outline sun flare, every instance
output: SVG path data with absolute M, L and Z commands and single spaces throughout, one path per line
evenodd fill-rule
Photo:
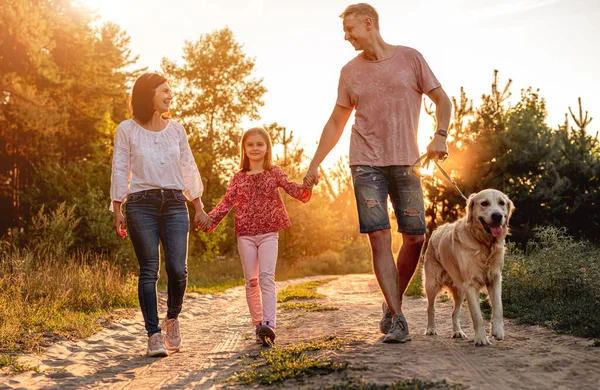
M 77 2 L 84 8 L 88 9 L 106 19 L 110 19 L 114 14 L 119 12 L 120 5 L 120 1 L 116 0 L 78 0 Z

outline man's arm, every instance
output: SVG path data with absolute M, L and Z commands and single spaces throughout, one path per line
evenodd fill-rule
M 427 96 L 433 101 L 436 106 L 436 116 L 437 130 L 443 130 L 447 131 L 449 127 L 451 118 L 452 104 L 442 87 L 438 87 L 428 92 Z M 427 151 L 431 158 L 436 160 L 440 157 L 447 155 L 447 151 L 446 136 L 436 133 L 432 141 L 427 147 Z
M 442 129 L 447 131 L 449 127 L 451 118 L 452 104 L 450 100 L 445 92 L 442 87 L 437 87 L 429 92 L 427 95 L 434 103 L 436 106 L 436 122 L 438 126 L 438 129 Z
M 344 107 L 336 104 L 331 115 L 323 129 L 317 150 L 311 162 L 308 170 L 304 178 L 304 185 L 309 188 L 317 184 L 318 184 L 318 167 L 337 143 L 353 110 L 353 108 Z

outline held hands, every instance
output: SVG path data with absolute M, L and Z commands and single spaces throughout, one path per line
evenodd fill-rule
M 197 210 L 193 220 L 195 231 L 198 231 L 200 227 L 203 231 L 207 231 L 212 225 L 212 221 L 211 219 L 206 213 L 203 209 L 198 209 L 200 210 Z
M 308 170 L 304 178 L 303 179 L 303 185 L 306 189 L 310 189 L 316 185 L 318 184 L 319 178 L 318 171 L 318 167 L 314 167 L 311 165 Z

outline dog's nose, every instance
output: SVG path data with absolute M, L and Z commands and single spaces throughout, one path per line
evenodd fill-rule
M 502 221 L 502 214 L 498 213 L 493 213 L 491 217 L 494 224 L 499 225 Z

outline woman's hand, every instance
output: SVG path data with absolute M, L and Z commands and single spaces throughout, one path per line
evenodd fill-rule
M 195 231 L 199 231 L 200 226 L 204 232 L 205 231 L 209 229 L 212 225 L 212 221 L 211 219 L 206 213 L 203 209 L 198 209 L 194 217 L 194 223 Z
M 114 219 L 114 228 L 116 233 L 119 237 L 124 238 L 127 236 L 126 226 L 126 222 L 125 218 L 122 213 L 121 208 L 122 202 L 113 201 Z
M 206 213 L 203 208 L 203 206 L 198 197 L 191 202 L 194 204 L 196 212 L 193 221 L 195 231 L 198 231 L 200 227 L 205 231 L 209 229 L 212 225 L 212 221 L 210 217 Z

